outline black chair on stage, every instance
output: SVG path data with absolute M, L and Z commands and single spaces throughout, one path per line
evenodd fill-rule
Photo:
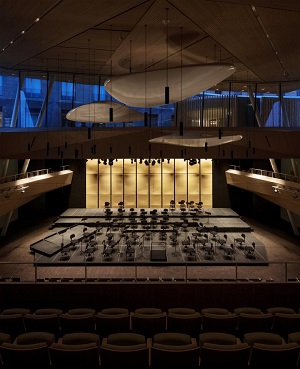
M 246 237 L 244 233 L 242 233 L 240 237 L 238 237 L 234 238 L 234 242 L 235 246 L 237 243 L 239 248 L 243 248 L 245 243 L 245 239 Z
M 214 254 L 215 254 L 213 245 L 211 242 L 210 246 L 208 243 L 208 245 L 204 245 L 203 248 L 203 249 L 205 253 L 205 259 L 210 260 L 212 260 L 214 258 Z
M 64 247 L 64 245 L 62 242 L 61 247 L 60 253 L 61 253 L 59 260 L 62 261 L 66 261 L 70 259 L 71 255 L 71 248 L 69 247 Z
M 71 234 L 70 237 L 70 247 L 73 251 L 74 250 L 76 249 L 76 245 L 79 243 L 79 240 L 75 238 L 75 234 Z
M 170 202 L 170 209 L 171 211 L 175 211 L 175 202 L 176 201 L 172 200 Z
M 250 245 L 246 245 L 244 249 L 245 253 L 245 256 L 249 259 L 256 259 L 255 250 L 255 242 L 251 242 L 253 243 Z
M 210 224 L 210 220 L 211 212 L 207 211 L 205 211 L 205 213 L 207 216 L 207 224 Z
M 234 244 L 233 246 L 232 242 L 230 246 L 227 245 L 223 246 L 224 253 L 224 257 L 227 259 L 235 260 L 235 255 Z
M 227 234 L 224 234 L 223 239 L 222 237 L 218 237 L 217 242 L 219 245 L 221 249 L 225 249 L 224 248 L 226 245 L 228 237 Z

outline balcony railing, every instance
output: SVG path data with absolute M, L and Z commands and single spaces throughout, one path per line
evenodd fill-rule
M 51 173 L 54 173 L 58 171 L 54 171 L 50 168 L 46 168 L 48 169 L 41 169 L 33 171 L 11 175 L 0 178 L 0 184 L 4 184 L 9 182 L 13 182 L 17 180 L 23 179 L 30 178 Z M 60 167 L 60 171 L 62 171 L 68 169 L 69 165 L 65 165 Z
M 300 185 L 300 177 L 283 173 L 271 171 L 272 170 L 266 170 L 254 168 L 249 168 L 246 172 L 253 174 L 265 176 L 277 179 L 281 179 L 286 181 L 290 181 L 295 183 L 299 183 Z M 231 165 L 232 169 L 240 171 L 240 166 L 235 165 Z
M 74 265 L 71 266 L 65 265 L 61 268 L 51 268 L 40 266 L 34 261 L 30 262 L 0 262 L 0 267 L 1 273 L 0 282 L 48 283 L 54 282 L 109 283 L 117 282 L 134 283 L 245 283 L 300 283 L 300 261 L 269 262 L 263 267 L 258 267 L 233 264 L 227 266 L 223 273 L 218 272 L 215 266 L 207 266 L 205 267 L 186 264 L 170 267 L 162 266 L 153 268 L 153 265 L 146 266 L 133 262 L 128 266 L 120 268 L 116 268 L 112 276 L 110 265 L 106 265 L 94 267 L 89 263 L 83 263 L 74 269 Z

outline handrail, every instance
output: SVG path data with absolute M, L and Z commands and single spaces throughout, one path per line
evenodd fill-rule
M 300 183 L 300 177 L 293 175 L 278 172 L 274 172 L 269 170 L 265 170 L 253 168 L 249 168 L 249 172 L 253 174 L 256 174 L 270 177 L 278 179 L 280 179 L 297 183 Z
M 269 268 L 273 265 L 281 265 L 283 268 L 279 278 L 271 274 L 272 270 L 268 270 L 268 278 L 262 278 L 263 272 L 260 276 L 251 277 L 251 272 L 249 272 L 249 278 L 245 277 L 243 268 L 249 268 L 250 266 L 241 265 L 234 263 L 227 266 L 235 268 L 231 272 L 233 277 L 227 278 L 229 277 L 220 278 L 217 273 L 216 277 L 211 277 L 206 280 L 208 282 L 222 282 L 237 283 L 244 282 L 259 283 L 268 282 L 283 283 L 300 282 L 300 263 L 300 261 L 276 261 L 268 262 L 268 266 L 265 268 Z M 174 275 L 166 281 L 166 277 L 152 278 L 148 279 L 144 277 L 142 278 L 139 277 L 139 268 L 148 268 L 145 265 L 141 266 L 136 261 L 127 265 L 130 268 L 134 267 L 134 274 L 131 278 L 119 276 L 116 278 L 96 278 L 99 283 L 122 281 L 128 281 L 128 279 L 135 283 L 148 283 L 149 281 L 152 283 L 172 283 L 176 282 L 181 283 L 199 283 L 204 282 L 204 279 L 200 277 L 196 279 L 189 276 L 189 267 L 195 268 L 195 264 L 190 266 L 188 262 L 177 266 L 185 269 L 180 278 L 178 276 Z M 21 279 L 20 276 L 14 275 L 10 277 L 4 277 L 2 274 L 1 278 L 13 281 L 13 278 L 18 279 L 18 282 L 22 282 L 39 283 L 39 264 L 34 260 L 30 262 L 14 261 L 0 261 L 0 267 L 10 265 L 27 265 L 33 267 L 31 279 Z M 88 283 L 88 270 L 94 266 L 89 263 L 83 263 L 77 267 L 85 269 L 82 278 L 82 282 Z M 288 265 L 296 265 L 299 265 L 293 272 L 289 273 Z M 63 276 L 60 278 L 56 278 L 61 283 L 65 283 L 61 279 L 65 278 Z M 242 270 L 243 277 L 239 277 L 240 270 Z M 295 274 L 295 270 L 299 272 L 296 276 Z M 51 273 L 49 273 L 49 279 L 51 279 Z M 70 281 L 67 283 L 74 282 L 76 281 Z M 149 264 L 150 267 L 154 266 Z M 44 268 L 42 267 L 44 273 Z M 174 273 L 173 268 L 172 271 Z
M 300 177 L 294 175 L 284 174 L 286 173 L 275 172 L 270 170 L 266 170 L 254 168 L 249 168 L 246 172 L 253 174 L 265 176 L 277 179 L 281 179 L 286 181 L 290 181 L 296 183 L 300 183 Z M 240 166 L 236 165 L 230 165 L 234 171 L 235 170 L 241 171 Z
M 24 179 L 46 174 L 53 173 L 57 172 L 58 171 L 53 171 L 52 168 L 49 168 L 45 169 L 41 169 L 33 171 L 22 173 L 20 173 L 8 176 L 2 177 L 0 179 L 0 184 L 8 183 L 9 182 L 13 182 L 17 180 Z M 59 171 L 62 171 L 68 169 L 69 165 L 65 165 L 61 166 Z

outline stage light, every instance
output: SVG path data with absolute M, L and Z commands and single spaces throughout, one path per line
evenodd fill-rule
M 146 161 L 144 162 L 146 166 L 149 166 L 149 164 L 148 160 L 144 160 Z
M 154 161 L 153 159 L 151 164 L 153 167 L 156 163 L 155 159 Z

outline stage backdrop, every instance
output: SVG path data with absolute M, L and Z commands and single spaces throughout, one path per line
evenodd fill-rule
M 95 160 L 88 160 L 86 164 L 86 208 L 92 208 L 103 207 L 105 202 L 109 202 L 112 207 L 117 207 L 119 202 L 123 201 L 125 207 L 154 208 L 169 207 L 170 201 L 174 199 L 177 205 L 180 200 L 199 202 L 202 201 L 204 207 L 212 207 L 212 159 L 199 159 L 196 164 L 190 165 L 189 160 L 179 159 L 165 159 L 162 161 L 155 160 L 155 165 L 152 165 L 152 159 L 147 167 L 144 162 L 140 163 L 139 159 L 119 159 L 113 161 L 113 165 L 105 164 L 101 161 Z

